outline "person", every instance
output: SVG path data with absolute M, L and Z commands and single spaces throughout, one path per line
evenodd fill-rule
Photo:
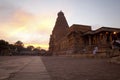
M 118 51 L 120 51 L 120 38 L 116 39 L 118 40 L 114 40 L 112 41 L 112 45 L 113 55 L 111 56 L 115 56 L 117 52 L 117 55 L 119 55 L 119 53 Z
M 93 54 L 95 55 L 98 50 L 98 49 L 97 45 L 95 48 L 94 46 Z
M 83 52 L 84 53 L 86 53 L 86 49 L 84 47 Z

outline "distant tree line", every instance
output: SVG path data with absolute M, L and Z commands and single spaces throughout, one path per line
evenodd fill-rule
M 13 44 L 8 44 L 10 43 L 4 40 L 0 40 L 0 56 L 6 56 L 19 55 L 44 55 L 48 52 L 46 50 L 39 48 L 41 47 L 34 48 L 34 46 L 30 45 L 25 48 L 23 42 L 22 41 L 18 41 Z

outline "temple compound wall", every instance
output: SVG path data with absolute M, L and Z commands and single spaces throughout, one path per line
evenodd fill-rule
M 99 50 L 101 50 L 101 51 L 106 49 L 106 48 L 110 47 L 111 43 L 114 40 L 118 40 L 116 39 L 120 38 L 120 28 L 114 28 L 106 27 L 102 27 L 96 30 L 92 30 L 91 27 L 92 26 L 85 25 L 73 24 L 73 25 L 69 27 L 66 19 L 63 12 L 61 10 L 58 14 L 58 16 L 56 20 L 56 22 L 51 35 L 50 34 L 49 48 L 49 52 L 52 54 L 58 55 L 69 54 L 76 54 L 83 53 L 83 49 L 87 49 L 85 50 L 89 53 L 91 53 L 91 52 L 95 46 L 98 46 Z

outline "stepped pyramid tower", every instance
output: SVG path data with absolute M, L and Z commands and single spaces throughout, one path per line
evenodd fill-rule
M 52 34 L 54 37 L 55 41 L 57 41 L 62 38 L 66 35 L 69 27 L 68 28 L 68 24 L 65 17 L 63 12 L 61 10 L 58 14 L 58 15 L 54 28 L 52 32 Z
M 49 46 L 49 50 L 50 52 L 54 52 L 54 50 L 55 44 L 67 34 L 69 27 L 66 19 L 63 12 L 62 11 L 58 12 L 58 13 L 57 17 L 58 16 L 56 20 L 56 22 L 51 35 L 50 38 Z

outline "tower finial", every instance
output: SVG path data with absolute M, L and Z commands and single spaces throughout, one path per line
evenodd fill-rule
M 64 14 L 61 9 L 59 13 L 58 11 L 58 16 L 64 16 Z

